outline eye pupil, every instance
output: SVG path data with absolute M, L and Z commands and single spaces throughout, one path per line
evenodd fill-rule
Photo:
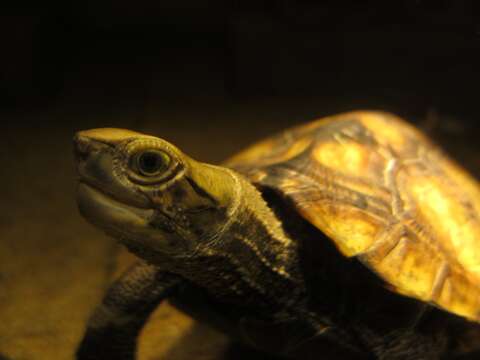
M 146 175 L 150 175 L 155 174 L 161 171 L 166 169 L 168 165 L 168 160 L 167 156 L 156 152 L 144 152 L 139 156 L 138 161 L 139 170 Z
M 140 161 L 143 170 L 147 172 L 152 172 L 156 171 L 159 166 L 159 160 L 157 155 L 150 153 L 146 153 L 141 156 Z

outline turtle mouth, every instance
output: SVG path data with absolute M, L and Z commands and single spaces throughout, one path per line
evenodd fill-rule
M 142 194 L 138 194 L 141 199 L 134 199 L 127 195 L 123 194 L 119 194 L 106 187 L 101 186 L 101 183 L 80 173 L 77 180 L 79 188 L 82 184 L 83 185 L 87 186 L 109 198 L 128 207 L 140 209 L 151 209 L 150 203 L 147 197 Z
M 106 193 L 91 183 L 80 180 L 77 189 L 77 202 L 79 210 L 83 217 L 92 224 L 103 229 L 108 233 L 115 236 L 128 236 L 143 233 L 154 213 L 154 209 L 144 209 L 128 205 L 116 198 Z

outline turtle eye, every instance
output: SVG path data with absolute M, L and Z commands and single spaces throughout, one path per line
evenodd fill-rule
M 155 176 L 160 174 L 164 172 L 168 169 L 171 162 L 171 158 L 165 152 L 156 150 L 148 150 L 143 152 L 142 152 L 135 156 L 135 166 L 138 172 L 142 175 L 148 177 Z

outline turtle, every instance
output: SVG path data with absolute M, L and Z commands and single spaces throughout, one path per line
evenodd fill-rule
M 208 164 L 195 160 L 164 139 L 125 129 L 103 128 L 80 131 L 74 136 L 74 152 L 78 175 L 77 202 L 80 213 L 89 222 L 115 238 L 140 260 L 113 283 L 87 323 L 85 334 L 76 352 L 77 359 L 135 359 L 138 334 L 154 309 L 165 300 L 197 319 L 204 321 L 242 343 L 274 358 L 325 359 L 443 359 L 478 351 L 480 340 L 480 189 L 475 179 L 411 123 L 393 114 L 379 111 L 355 111 L 330 116 L 288 129 L 250 146 L 219 165 Z

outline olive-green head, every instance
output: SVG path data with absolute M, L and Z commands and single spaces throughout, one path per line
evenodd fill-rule
M 154 257 L 158 254 L 176 256 L 188 256 L 201 245 L 219 236 L 225 228 L 230 216 L 237 206 L 239 199 L 239 185 L 235 174 L 227 169 L 198 162 L 187 156 L 173 145 L 162 139 L 127 130 L 108 128 L 102 128 L 78 132 L 74 139 L 74 151 L 79 179 L 77 200 L 80 212 L 87 220 L 123 242 L 133 251 L 144 257 Z

